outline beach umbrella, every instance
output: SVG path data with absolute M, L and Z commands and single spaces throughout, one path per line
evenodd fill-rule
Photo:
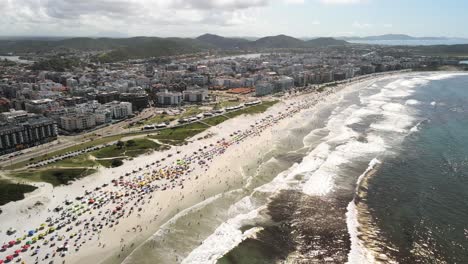
M 22 241 L 22 238 L 18 238 L 17 237 L 16 242 L 18 242 L 18 243 Z
M 5 262 L 2 260 L 0 260 L 0 264 L 3 264 Z
M 10 255 L 6 257 L 6 260 L 11 261 L 15 258 L 14 257 L 13 255 Z
M 12 246 L 16 244 L 16 241 L 13 240 L 8 243 L 10 247 L 11 246 Z
M 8 248 L 8 245 L 6 244 L 5 243 L 2 247 L 2 249 L 4 249 Z
M 32 241 L 28 241 L 27 240 L 26 245 L 30 246 L 28 245 L 32 244 Z
M 19 255 L 21 252 L 21 250 L 16 250 L 14 251 L 15 255 Z

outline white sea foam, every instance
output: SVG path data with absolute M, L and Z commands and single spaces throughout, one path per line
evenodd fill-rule
M 408 100 L 405 102 L 405 105 L 420 105 L 421 103 L 420 101 L 412 99 Z
M 355 203 L 354 199 L 348 205 L 346 214 L 347 224 L 348 231 L 350 235 L 351 245 L 351 249 L 348 255 L 348 263 L 353 264 L 376 263 L 372 253 L 366 249 L 362 242 L 359 238 L 359 234 L 358 229 L 360 225 L 358 219 L 358 212 Z M 362 181 L 366 174 L 370 171 L 375 168 L 375 166 L 381 163 L 376 157 L 370 162 L 368 167 L 364 173 L 360 175 L 357 181 L 356 190 L 357 191 Z
M 348 204 L 346 215 L 348 231 L 350 235 L 351 245 L 351 249 L 348 255 L 348 262 L 346 263 L 353 264 L 359 264 L 374 263 L 372 255 L 365 247 L 360 239 L 359 240 L 358 233 L 359 223 L 357 215 L 358 215 L 357 209 L 354 200 Z
M 164 236 L 168 228 L 173 224 L 179 219 L 187 215 L 193 211 L 204 207 L 214 202 L 220 198 L 227 194 L 233 193 L 241 191 L 241 189 L 236 189 L 225 193 L 221 193 L 217 195 L 211 197 L 193 206 L 181 211 L 160 227 L 158 231 L 155 233 L 143 243 L 132 252 L 132 253 L 139 249 L 141 246 L 145 245 L 148 241 L 156 239 L 158 237 Z M 127 263 L 127 262 L 131 263 L 132 254 L 130 254 L 128 258 L 127 258 L 121 263 Z
M 445 73 L 441 74 L 433 74 L 429 76 L 426 77 L 427 80 L 442 80 L 464 75 L 464 76 L 468 75 L 465 73 Z
M 408 131 L 415 121 L 410 115 L 409 108 L 414 102 L 408 100 L 406 104 L 394 102 L 393 100 L 400 100 L 411 95 L 414 91 L 414 87 L 424 84 L 425 80 L 415 79 L 399 79 L 388 84 L 379 93 L 369 96 L 360 96 L 362 106 L 352 105 L 344 108 L 340 106 L 332 112 L 325 128 L 312 131 L 304 140 L 304 144 L 317 136 L 317 134 L 327 130 L 329 134 L 300 162 L 295 164 L 285 171 L 279 174 L 270 182 L 255 189 L 254 193 L 261 192 L 276 193 L 281 190 L 294 188 L 302 190 L 306 195 L 326 195 L 334 189 L 334 180 L 342 164 L 352 163 L 356 159 L 363 159 L 378 155 L 389 149 L 388 145 L 379 133 L 386 131 L 402 133 Z M 189 254 L 183 263 L 213 263 L 259 229 L 254 229 L 244 233 L 239 229 L 247 224 L 254 224 L 261 219 L 259 212 L 263 207 L 252 202 L 251 195 L 239 201 L 229 209 L 229 215 L 233 217 L 220 225 L 203 243 Z M 357 238 L 357 232 L 358 222 L 356 209 L 353 202 L 348 206 L 347 221 L 351 236 L 352 244 L 352 251 L 349 256 L 351 263 L 366 263 L 359 260 L 368 260 L 371 254 L 364 249 Z M 348 126 L 362 122 L 365 118 L 376 114 L 382 118 L 371 126 L 375 131 L 370 131 L 365 135 L 361 135 Z M 375 158 L 369 165 L 367 172 L 376 165 L 379 161 Z M 362 179 L 363 175 L 358 180 L 358 184 Z M 372 85 L 369 89 L 375 89 Z M 365 137 L 364 141 L 361 137 Z
M 434 101 L 430 103 L 432 106 L 436 106 L 438 104 Z
M 425 120 L 421 121 L 411 128 L 410 131 L 412 133 L 417 132 L 419 131 L 419 127 L 424 121 Z
M 243 214 L 239 214 L 236 216 L 223 223 L 217 228 L 213 234 L 203 241 L 202 245 L 193 250 L 181 263 L 201 264 L 214 263 L 225 254 L 231 250 L 247 238 L 261 230 L 260 228 L 253 228 L 248 230 L 243 233 L 240 229 L 242 226 L 255 223 L 255 219 L 259 217 L 258 212 L 259 209 L 250 211 L 249 213 Z

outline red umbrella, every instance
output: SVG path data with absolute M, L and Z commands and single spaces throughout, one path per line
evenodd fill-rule
M 15 255 L 19 255 L 21 252 L 21 250 L 16 250 L 14 251 Z
M 13 241 L 13 240 L 8 243 L 11 247 L 12 246 L 16 244 L 16 241 Z
M 12 255 L 10 255 L 6 257 L 6 260 L 10 261 L 14 259 L 14 256 Z
M 0 264 L 3 264 L 5 262 L 2 260 L 0 260 Z
M 29 244 L 23 245 L 22 249 L 23 248 L 24 249 L 27 249 L 31 246 Z

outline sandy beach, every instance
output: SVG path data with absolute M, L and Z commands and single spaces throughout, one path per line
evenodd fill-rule
M 95 197 L 101 197 L 102 202 L 98 203 L 98 199 L 78 210 L 79 216 L 67 225 L 73 228 L 66 232 L 67 227 L 49 232 L 44 239 L 49 241 L 45 246 L 41 240 L 31 245 L 34 249 L 27 247 L 18 254 L 25 263 L 93 263 L 121 263 L 128 255 L 153 234 L 164 224 L 183 211 L 221 193 L 227 192 L 242 184 L 247 179 L 243 176 L 242 165 L 259 162 L 267 147 L 287 134 L 283 133 L 301 121 L 301 110 L 320 107 L 340 97 L 343 90 L 355 89 L 387 76 L 380 75 L 363 80 L 328 88 L 322 93 L 310 93 L 286 96 L 278 103 L 261 114 L 242 116 L 230 119 L 195 136 L 199 138 L 208 135 L 206 139 L 198 140 L 192 139 L 188 145 L 171 147 L 171 149 L 141 156 L 125 163 L 121 167 L 110 169 L 101 168 L 97 173 L 68 185 L 54 188 L 48 184 L 42 183 L 34 184 L 39 188 L 30 194 L 23 200 L 2 206 L 3 212 L 0 216 L 0 242 L 4 245 L 28 232 L 35 227 L 40 227 L 49 217 L 56 218 L 58 214 L 53 209 L 64 205 L 65 200 L 76 201 L 77 196 L 83 196 L 84 205 L 91 197 L 84 192 L 90 189 Z M 23 238 L 20 242 L 0 252 L 0 260 L 11 254 L 31 238 Z M 14 235 L 6 234 L 9 228 L 17 229 Z M 57 247 L 67 249 L 61 252 L 56 252 Z M 119 198 L 108 199 L 111 195 Z M 157 175 L 166 175 L 165 179 Z M 43 230 L 49 229 L 45 224 Z

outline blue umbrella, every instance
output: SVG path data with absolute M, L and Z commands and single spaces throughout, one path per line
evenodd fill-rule
M 28 236 L 33 236 L 35 232 L 34 230 L 30 230 L 28 233 Z

